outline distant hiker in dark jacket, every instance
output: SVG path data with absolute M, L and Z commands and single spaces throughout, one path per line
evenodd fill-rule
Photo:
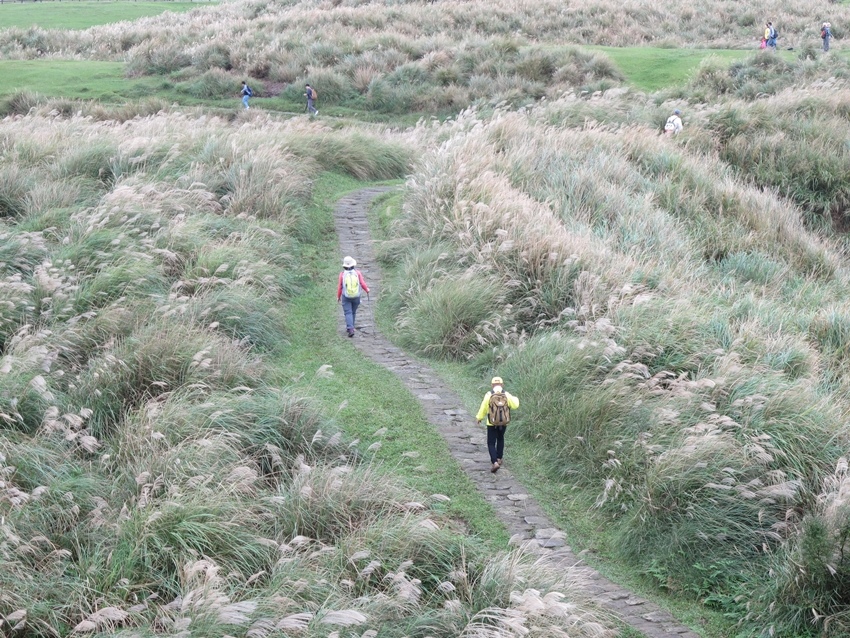
M 360 271 L 355 269 L 356 262 L 351 256 L 346 256 L 343 261 L 343 269 L 339 276 L 337 295 L 338 303 L 342 302 L 348 337 L 353 337 L 355 333 L 356 312 L 360 304 L 362 291 L 369 293 L 369 289 Z
M 505 431 L 511 417 L 510 410 L 519 408 L 519 399 L 504 390 L 502 378 L 497 376 L 492 378 L 491 383 L 492 390 L 486 393 L 478 411 L 476 415 L 476 420 L 479 425 L 486 416 L 488 450 L 491 463 L 491 473 L 497 472 L 503 464 L 504 440 Z
M 312 88 L 310 84 L 306 84 L 305 87 L 305 94 L 304 94 L 307 99 L 307 111 L 313 115 L 317 115 L 318 111 L 315 107 L 315 101 L 317 96 L 316 91 Z
M 243 80 L 241 93 L 242 97 L 242 102 L 245 109 L 249 109 L 249 99 L 253 94 L 252 89 Z
M 829 50 L 831 34 L 831 24 L 828 22 L 824 22 L 822 26 L 821 32 L 821 36 L 823 43 L 823 51 L 828 52 Z

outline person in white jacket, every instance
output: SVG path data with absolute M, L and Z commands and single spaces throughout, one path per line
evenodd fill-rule
M 683 124 L 680 116 L 682 112 L 678 109 L 674 109 L 673 113 L 667 120 L 664 127 L 665 135 L 670 136 L 679 134 L 683 128 Z

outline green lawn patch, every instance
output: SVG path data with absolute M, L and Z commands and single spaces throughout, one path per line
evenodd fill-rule
M 703 60 L 711 56 L 730 62 L 752 55 L 754 51 L 750 50 L 692 49 L 668 49 L 644 47 L 630 47 L 626 48 L 597 46 L 589 47 L 605 53 L 626 77 L 630 85 L 643 91 L 653 91 L 678 85 L 685 83 L 691 74 Z
M 15 27 L 21 28 L 38 27 L 49 29 L 81 30 L 94 26 L 124 21 L 131 21 L 139 18 L 153 16 L 166 12 L 185 12 L 209 4 L 209 1 L 189 2 L 29 2 L 21 3 L 5 2 L 0 5 L 0 29 Z
M 0 96 L 7 96 L 19 91 L 31 91 L 50 97 L 97 100 L 107 102 L 118 102 L 145 97 L 166 96 L 170 84 L 164 78 L 150 77 L 127 79 L 124 74 L 124 62 L 73 60 L 0 60 L 0 74 L 3 78 Z
M 95 101 L 106 104 L 122 104 L 146 98 L 159 98 L 186 106 L 202 106 L 238 109 L 242 108 L 238 93 L 239 85 L 235 80 L 232 94 L 208 99 L 194 97 L 179 88 L 175 82 L 164 76 L 146 76 L 131 78 L 126 77 L 124 62 L 49 59 L 45 60 L 0 60 L 0 76 L 4 80 L 0 89 L 0 99 L 21 91 L 32 92 L 48 98 L 63 98 Z M 272 101 L 260 100 L 252 104 L 263 108 Z

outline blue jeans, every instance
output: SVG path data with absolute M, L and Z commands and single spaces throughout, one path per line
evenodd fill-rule
M 251 96 L 245 95 L 244 95 L 242 99 L 243 106 L 247 109 L 249 108 L 249 97 Z
M 346 327 L 348 331 L 354 330 L 356 313 L 361 301 L 360 297 L 350 298 L 343 295 L 341 299 L 343 309 L 345 317 Z
M 499 459 L 503 458 L 504 446 L 504 437 L 507 426 L 491 426 L 487 426 L 487 442 L 491 463 L 496 463 Z
M 314 100 L 308 97 L 307 102 L 307 109 L 310 114 L 315 114 L 319 111 L 315 108 L 314 104 Z

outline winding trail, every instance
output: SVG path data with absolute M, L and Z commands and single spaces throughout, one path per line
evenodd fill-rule
M 421 403 L 428 420 L 445 439 L 452 455 L 487 500 L 491 502 L 498 517 L 512 535 L 511 543 L 527 543 L 532 550 L 543 555 L 553 566 L 580 565 L 582 561 L 567 544 L 566 537 L 546 515 L 540 506 L 513 476 L 508 465 L 495 474 L 491 473 L 484 428 L 473 427 L 474 416 L 464 409 L 462 402 L 432 369 L 410 357 L 377 331 L 370 307 L 360 311 L 354 345 L 368 358 L 394 372 Z M 649 638 L 700 638 L 698 634 L 677 622 L 669 612 L 610 581 L 588 566 L 581 565 L 580 570 L 586 589 L 598 605 L 613 612 L 624 622 Z M 391 188 L 375 187 L 358 191 L 339 200 L 334 213 L 341 254 L 354 256 L 373 294 L 376 298 L 381 290 L 382 273 L 375 259 L 366 213 L 371 201 Z M 340 335 L 344 335 L 344 319 L 339 312 Z

